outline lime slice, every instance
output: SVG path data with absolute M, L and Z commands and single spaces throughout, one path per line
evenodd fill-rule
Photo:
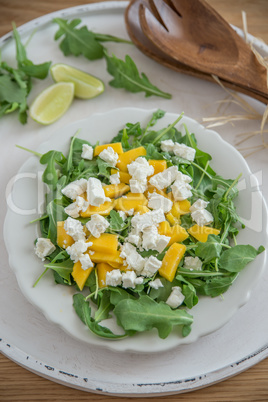
M 88 99 L 93 98 L 101 94 L 104 90 L 104 85 L 102 81 L 91 75 L 68 65 L 59 63 L 60 64 L 54 64 L 50 69 L 51 75 L 55 82 L 70 82 L 74 83 L 75 87 L 75 97 L 83 99 Z
M 41 124 L 47 125 L 53 123 L 63 115 L 71 105 L 74 95 L 74 84 L 70 82 L 66 83 L 59 83 L 51 85 L 39 94 L 30 106 L 29 113 L 33 120 Z

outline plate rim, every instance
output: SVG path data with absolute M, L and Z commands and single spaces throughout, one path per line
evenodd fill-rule
M 231 365 L 225 366 L 218 370 L 209 372 L 208 371 L 207 376 L 213 376 L 215 372 L 224 374 L 225 370 L 235 369 L 234 371 L 226 373 L 225 377 L 212 379 L 201 386 L 195 386 L 195 384 L 190 382 L 189 384 L 194 386 L 187 387 L 187 389 L 179 386 L 177 390 L 167 392 L 166 395 L 189 391 L 211 385 L 240 373 L 264 359 L 268 356 L 268 344 L 265 344 L 263 347 L 259 348 L 255 352 L 248 355 L 240 362 L 235 362 Z M 3 338 L 0 338 L 0 349 L 3 354 L 26 369 L 46 378 L 64 385 L 79 389 L 85 390 L 89 392 L 93 392 L 111 395 L 117 395 L 106 390 L 105 392 L 101 389 L 95 390 L 85 387 L 84 379 L 80 378 L 83 383 L 78 387 L 73 379 L 68 377 L 66 382 L 64 377 L 58 380 L 52 377 L 51 372 L 48 376 L 42 370 L 38 360 L 36 360 L 38 367 L 37 369 L 31 369 L 24 363 L 22 358 L 20 359 L 21 353 L 24 354 L 24 358 L 27 358 L 27 354 L 16 346 L 5 342 Z M 120 2 L 116 1 L 109 2 L 92 3 L 82 6 L 76 6 L 69 8 L 60 10 L 41 16 L 18 27 L 18 31 L 25 34 L 31 29 L 33 23 L 38 23 L 38 29 L 43 27 L 50 22 L 46 19 L 51 19 L 52 15 L 57 16 L 64 12 L 69 11 L 71 15 L 74 11 L 78 13 L 78 9 L 85 8 L 87 5 L 87 11 L 101 11 L 105 12 L 108 9 L 116 9 L 119 11 L 125 8 L 129 1 Z M 268 53 L 268 46 L 258 39 L 249 34 L 248 37 L 254 41 L 252 42 L 265 51 L 264 52 Z M 11 31 L 0 38 L 0 45 L 3 45 L 13 36 Z M 166 391 L 163 386 L 163 391 L 155 392 L 147 392 L 151 395 L 163 395 Z M 233 28 L 240 34 L 243 35 L 242 30 L 236 27 Z M 127 394 L 127 396 L 135 395 L 132 393 Z M 141 392 L 136 395 L 141 397 Z M 168 386 L 168 382 L 164 385 Z M 117 394 L 120 396 L 123 394 Z

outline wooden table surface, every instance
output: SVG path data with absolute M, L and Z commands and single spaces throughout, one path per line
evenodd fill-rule
M 19 366 L 4 356 L 0 354 L 0 401 L 22 402 L 35 401 L 103 401 L 110 400 L 117 401 L 131 399 L 127 398 L 110 397 L 76 390 L 55 383 L 38 376 Z M 268 401 L 268 358 L 258 364 L 239 375 L 212 386 L 193 392 L 165 397 L 154 397 L 155 401 L 169 400 L 174 401 L 231 401 Z M 0 0 L 0 37 L 11 30 L 11 21 L 15 21 L 17 26 L 48 13 L 81 4 L 87 4 L 94 1 L 88 0 Z M 248 32 L 268 43 L 268 0 L 207 0 L 228 22 L 242 28 L 241 10 L 245 11 L 247 15 Z M 136 398 L 142 401 L 146 398 Z

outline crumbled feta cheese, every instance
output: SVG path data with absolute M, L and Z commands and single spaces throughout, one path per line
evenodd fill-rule
M 137 247 L 141 246 L 142 241 L 141 236 L 136 234 L 132 234 L 130 233 L 127 237 L 127 241 L 133 244 Z
M 137 252 L 135 247 L 131 244 L 127 242 L 125 243 L 124 243 L 121 249 L 120 257 L 121 257 L 126 260 L 126 265 L 127 263 L 128 267 L 133 269 L 137 272 L 141 272 L 143 270 L 146 259 L 145 259 Z
M 195 157 L 196 150 L 194 148 L 184 145 L 186 144 L 175 142 L 173 149 L 174 154 L 190 161 L 193 161 Z
M 105 232 L 105 231 L 109 226 L 109 222 L 102 216 L 98 214 L 94 214 L 91 216 L 91 220 L 86 223 L 86 227 L 91 233 L 94 237 L 99 238 L 101 234 Z
M 153 175 L 154 171 L 154 167 L 150 165 L 146 159 L 142 157 L 138 157 L 136 160 L 127 165 L 128 171 L 132 178 L 137 180 L 140 181 L 146 181 L 147 177 Z
M 81 209 L 80 208 L 77 204 L 78 203 L 74 202 L 68 205 L 68 206 L 64 208 L 65 213 L 69 215 L 70 217 L 74 218 L 78 218 L 80 214 L 79 213 Z
M 176 287 L 172 287 L 172 291 L 169 296 L 166 302 L 171 308 L 176 308 L 182 304 L 185 298 L 186 297 L 182 294 L 181 289 L 179 286 L 174 286 Z
M 192 179 L 191 177 L 187 175 L 182 173 L 183 172 L 178 171 L 176 178 L 176 181 L 180 181 L 184 183 L 189 183 L 193 180 Z
M 127 216 L 133 216 L 134 214 L 134 208 L 132 208 L 126 211 L 125 212 Z
M 75 241 L 80 240 L 85 240 L 85 234 L 84 232 L 82 223 L 79 221 L 70 217 L 68 217 L 64 222 L 64 228 L 67 234 L 71 236 Z
M 144 276 L 149 277 L 153 276 L 160 268 L 162 266 L 162 262 L 155 257 L 154 256 L 150 256 L 146 261 L 144 265 L 144 268 L 141 274 Z
M 110 177 L 110 183 L 113 184 L 119 184 L 120 182 L 120 176 L 119 172 L 114 173 L 116 174 L 111 174 Z
M 125 212 L 123 211 L 119 211 L 121 210 L 117 211 L 120 216 L 123 220 L 124 222 L 126 220 L 127 216 Z M 134 208 L 133 211 L 134 213 Z
M 160 279 L 158 278 L 154 280 L 149 282 L 149 286 L 156 290 L 160 288 L 160 287 L 164 287 Z
M 130 189 L 132 193 L 144 193 L 147 189 L 147 181 L 146 179 L 144 180 L 130 179 L 129 182 Z
M 176 166 L 171 166 L 163 171 L 151 177 L 149 181 L 151 185 L 155 186 L 157 189 L 161 190 L 171 185 L 176 179 L 178 172 L 178 167 Z
M 49 238 L 38 238 L 35 247 L 35 254 L 44 261 L 46 256 L 49 256 L 56 248 Z
M 138 276 L 135 280 L 135 284 L 138 285 L 142 284 L 143 282 L 143 278 L 141 275 L 139 278 Z
M 148 207 L 152 209 L 162 209 L 164 213 L 166 213 L 170 211 L 173 205 L 173 203 L 171 200 L 164 196 L 155 192 L 149 194 L 149 198 Z
M 61 191 L 65 196 L 73 200 L 75 200 L 77 197 L 78 196 L 85 192 L 87 188 L 87 180 L 82 178 L 82 179 L 77 180 L 70 183 L 64 188 Z
M 191 197 L 192 196 L 192 192 L 191 191 L 192 187 L 187 183 L 179 181 L 176 180 L 171 187 L 173 196 L 176 202 L 177 201 L 181 201 Z
M 156 210 L 153 210 L 145 213 L 141 215 L 138 213 L 133 217 L 131 223 L 137 232 L 141 232 L 142 231 L 147 227 L 155 225 L 163 221 L 165 221 L 165 217 L 164 212 L 160 209 Z
M 76 199 L 76 201 L 68 205 L 64 210 L 67 214 L 73 218 L 78 218 L 80 214 L 79 215 L 80 211 L 81 211 L 85 212 L 87 209 L 89 205 L 89 203 L 82 197 L 78 196 Z
M 189 256 L 184 258 L 184 265 L 183 267 L 187 269 L 191 269 L 200 270 L 202 269 L 202 261 L 197 257 L 193 257 Z
M 197 210 L 201 210 L 206 208 L 209 203 L 210 202 L 205 201 L 201 199 L 198 199 L 198 200 L 194 202 L 190 208 L 190 211 L 193 212 Z
M 153 226 L 149 226 L 145 228 L 144 228 L 143 232 L 142 241 L 142 247 L 147 251 L 150 249 L 154 250 L 156 249 L 159 235 L 157 228 L 154 224 Z
M 161 150 L 164 152 L 173 152 L 174 142 L 171 139 L 167 140 L 161 141 Z
M 136 279 L 137 277 L 135 272 L 133 271 L 127 271 L 124 273 L 122 273 L 122 287 L 125 288 L 135 288 L 136 284 Z
M 91 242 L 86 242 L 83 240 L 79 240 L 77 241 L 66 249 L 67 252 L 70 256 L 71 260 L 75 263 L 82 257 L 83 253 L 87 251 L 88 247 L 92 246 L 93 243 Z
M 105 202 L 105 194 L 100 180 L 92 177 L 91 176 L 88 180 L 87 185 L 87 198 L 90 205 L 95 206 L 99 206 Z
M 120 270 L 119 269 L 115 269 L 111 271 L 106 273 L 106 284 L 107 286 L 111 286 L 115 287 L 119 285 L 121 285 L 122 281 L 122 275 Z
M 94 264 L 91 260 L 89 254 L 82 254 L 79 258 L 80 264 L 81 262 L 81 267 L 83 270 L 87 270 L 89 268 L 94 266 Z
M 108 147 L 108 148 L 103 150 L 98 156 L 103 160 L 112 166 L 115 166 L 118 160 L 118 154 L 114 151 L 112 147 Z
M 82 147 L 82 149 L 81 158 L 89 160 L 92 160 L 93 158 L 93 147 L 87 144 L 83 144 Z
M 156 250 L 160 253 L 167 247 L 169 242 L 171 238 L 171 237 L 163 235 L 159 235 L 158 238 L 156 248 Z
M 208 211 L 205 209 L 200 209 L 202 210 L 197 210 L 191 213 L 191 216 L 194 221 L 200 226 L 203 226 L 212 223 L 214 219 L 212 214 Z

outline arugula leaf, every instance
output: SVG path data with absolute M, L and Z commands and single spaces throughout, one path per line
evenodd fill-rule
M 71 282 L 70 277 L 71 274 L 73 269 L 73 262 L 70 258 L 65 261 L 61 262 L 52 262 L 48 264 L 45 264 L 44 267 L 47 268 L 51 269 L 58 273 L 61 277 L 63 279 L 69 283 Z
M 201 257 L 203 260 L 205 264 L 215 258 L 219 257 L 221 253 L 222 247 L 221 241 L 219 237 L 215 235 L 210 234 L 206 242 L 200 242 L 196 243 L 197 247 L 195 251 L 196 256 Z
M 192 316 L 185 311 L 180 309 L 172 310 L 166 303 L 162 302 L 158 303 L 146 295 L 142 295 L 139 299 L 135 300 L 129 298 L 121 301 L 114 307 L 114 314 L 116 315 L 118 323 L 126 331 L 134 331 L 141 332 L 150 330 L 153 328 L 157 328 L 158 332 L 160 338 L 165 339 L 170 333 L 173 327 L 179 325 L 190 325 L 193 321 Z
M 224 251 L 221 256 L 219 260 L 219 264 L 221 268 L 230 272 L 239 272 L 250 262 L 254 260 L 259 253 L 259 250 L 256 250 L 253 246 L 249 245 L 237 245 L 233 247 Z
M 73 305 L 75 310 L 77 314 L 81 320 L 90 330 L 92 332 L 97 335 L 101 337 L 110 338 L 121 338 L 125 336 L 125 334 L 123 335 L 118 335 L 114 334 L 111 330 L 105 327 L 99 325 L 91 316 L 91 309 L 88 302 L 87 302 L 82 294 L 78 293 L 73 296 Z
M 153 95 L 161 97 L 168 99 L 171 99 L 171 95 L 162 91 L 152 84 L 144 73 L 140 75 L 136 65 L 130 56 L 126 54 L 125 61 L 118 58 L 114 55 L 110 56 L 108 54 L 105 50 L 104 54 L 107 64 L 107 71 L 115 78 L 108 83 L 115 88 L 123 88 L 129 91 L 134 93 L 141 92 L 145 92 L 145 96 L 148 97 Z

